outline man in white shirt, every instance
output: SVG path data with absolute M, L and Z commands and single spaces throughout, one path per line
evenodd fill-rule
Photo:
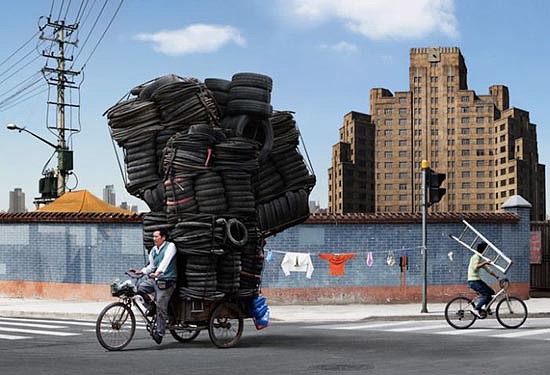
M 142 296 L 147 304 L 151 304 L 149 294 L 155 292 L 156 314 L 156 326 L 152 336 L 156 343 L 160 344 L 164 335 L 166 325 L 168 304 L 173 292 L 176 287 L 177 276 L 176 257 L 176 248 L 174 244 L 166 240 L 168 235 L 166 229 L 161 229 L 153 232 L 153 241 L 155 245 L 151 250 L 149 254 L 149 263 L 140 270 L 130 270 L 139 275 L 146 274 L 149 278 L 141 282 L 138 287 L 138 294 Z

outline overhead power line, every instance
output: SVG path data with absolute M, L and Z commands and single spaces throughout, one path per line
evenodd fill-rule
M 11 59 L 15 54 L 16 54 L 34 39 L 36 38 L 36 36 L 41 32 L 39 31 L 38 31 L 35 33 L 21 46 L 9 56 L 1 62 L 0 61 L 0 66 L 1 66 Z

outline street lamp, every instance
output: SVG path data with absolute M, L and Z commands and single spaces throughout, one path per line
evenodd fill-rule
M 10 123 L 5 126 L 9 130 L 17 130 L 20 134 L 23 130 L 24 131 L 30 134 L 36 138 L 47 144 L 52 147 L 57 151 L 60 149 L 60 146 L 54 144 L 43 138 L 23 127 L 22 128 L 13 123 Z
M 49 172 L 45 177 L 40 179 L 39 184 L 39 191 L 43 197 L 35 199 L 35 204 L 39 205 L 48 203 L 65 193 L 66 183 L 67 176 L 68 176 L 73 168 L 73 155 L 71 150 L 61 144 L 55 144 L 32 132 L 24 127 L 20 127 L 13 123 L 10 123 L 5 126 L 9 130 L 16 130 L 20 133 L 24 131 L 55 149 L 55 151 L 58 155 L 58 164 L 56 173 Z

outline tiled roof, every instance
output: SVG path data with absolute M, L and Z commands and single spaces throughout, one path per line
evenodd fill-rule
M 422 213 L 396 213 L 384 212 L 382 213 L 359 213 L 337 214 L 312 214 L 306 222 L 306 224 L 359 224 L 382 223 L 422 223 Z M 427 222 L 431 223 L 452 222 L 460 222 L 463 220 L 470 222 L 482 222 L 513 223 L 519 221 L 519 216 L 512 213 L 471 213 L 449 212 L 441 213 L 429 213 L 427 216 Z
M 87 213 L 83 212 L 79 213 L 67 212 L 47 212 L 31 211 L 33 212 L 13 213 L 0 213 L 0 223 L 32 223 L 55 222 L 86 223 L 141 223 L 144 215 L 136 213 L 129 214 L 123 213 Z

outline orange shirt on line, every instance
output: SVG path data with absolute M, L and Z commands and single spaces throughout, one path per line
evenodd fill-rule
M 333 276 L 340 275 L 344 275 L 345 268 L 345 264 L 347 260 L 355 258 L 356 255 L 353 253 L 336 254 L 326 253 L 319 253 L 319 257 L 328 261 L 329 263 L 329 275 Z

